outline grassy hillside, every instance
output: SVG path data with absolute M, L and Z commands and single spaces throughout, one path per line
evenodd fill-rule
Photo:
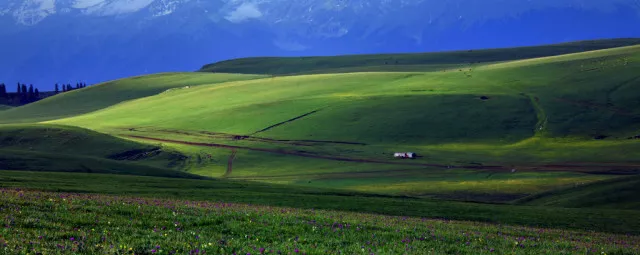
M 88 130 L 74 127 L 31 124 L 33 125 L 8 125 L 0 126 L 0 169 L 10 170 L 54 171 L 71 172 L 108 173 L 194 178 L 198 176 L 186 173 L 167 169 L 171 167 L 177 168 L 182 165 L 185 158 L 181 153 L 164 151 L 161 147 L 137 143 Z
M 561 207 L 584 208 L 632 209 L 633 210 L 640 210 L 640 200 L 637 198 L 640 193 L 640 176 L 635 176 L 631 177 L 625 177 L 613 179 L 561 190 L 550 191 L 524 198 L 515 203 L 534 206 L 550 206 Z
M 489 202 L 508 202 L 542 192 L 610 179 L 616 174 L 640 174 L 640 145 L 634 137 L 640 134 L 640 104 L 637 100 L 640 83 L 640 46 L 623 47 L 555 56 L 550 56 L 571 49 L 595 47 L 611 47 L 634 40 L 577 43 L 516 50 L 550 57 L 486 63 L 488 57 L 513 55 L 511 49 L 483 51 L 438 53 L 440 57 L 432 59 L 439 68 L 420 71 L 371 72 L 305 75 L 274 77 L 198 73 L 164 74 L 125 79 L 53 97 L 34 104 L 0 113 L 0 117 L 16 115 L 3 121 L 37 121 L 83 127 L 111 135 L 178 151 L 186 156 L 179 164 L 167 165 L 173 159 L 147 160 L 141 163 L 155 167 L 181 169 L 204 176 L 314 187 L 327 187 L 364 192 Z M 420 157 L 414 160 L 397 160 L 391 155 L 398 151 L 416 151 Z M 92 105 L 90 112 L 68 112 L 50 106 L 59 104 L 71 109 L 83 109 L 82 104 Z M 450 61 L 459 61 L 459 54 L 477 64 L 453 68 Z M 30 109 L 46 112 L 46 116 L 35 117 Z M 90 89 L 110 92 L 98 95 Z M 201 84 L 187 89 L 175 89 L 195 84 Z
M 0 103 L 0 111 L 8 110 L 12 108 L 13 108 L 13 107 L 6 105 L 1 105 Z
M 285 139 L 308 139 L 346 141 L 370 144 L 393 144 L 412 145 L 470 143 L 509 144 L 535 136 L 592 139 L 600 135 L 623 139 L 635 135 L 640 129 L 637 115 L 640 111 L 640 104 L 636 99 L 636 88 L 640 83 L 636 68 L 640 67 L 640 45 L 529 61 L 523 61 L 445 72 L 409 73 L 366 73 L 310 75 L 262 79 L 201 86 L 187 90 L 175 91 L 120 104 L 106 110 L 57 122 L 75 124 L 92 128 L 152 126 L 185 130 L 197 130 Z
M 251 75 L 229 74 L 213 74 L 173 73 L 160 74 L 135 77 L 117 80 L 95 85 L 79 90 L 75 90 L 44 99 L 38 102 L 9 110 L 0 113 L 0 124 L 37 122 L 74 116 L 96 111 L 127 101 L 158 94 L 167 90 L 181 88 L 188 86 L 197 86 L 205 84 L 212 84 L 229 81 L 259 78 L 261 76 Z
M 328 73 L 360 72 L 367 71 L 429 71 L 453 68 L 463 65 L 469 65 L 481 63 L 543 57 L 618 47 L 640 44 L 640 39 L 616 39 L 610 40 L 585 41 L 539 46 L 502 49 L 495 49 L 413 54 L 388 54 L 333 56 L 329 57 L 292 57 L 288 58 L 276 57 L 246 58 L 229 60 L 206 65 L 201 68 L 201 72 L 241 73 L 254 74 L 275 74 Z
M 330 58 L 279 59 L 237 60 L 209 66 L 216 70 L 295 75 L 279 76 L 198 73 L 162 74 L 124 79 L 58 95 L 30 105 L 0 112 L 0 129 L 0 217 L 6 219 L 0 245 L 5 252 L 84 253 L 181 253 L 190 252 L 258 254 L 268 250 L 310 254 L 353 253 L 395 254 L 421 252 L 433 248 L 433 253 L 524 254 L 637 254 L 640 231 L 640 188 L 640 46 L 608 48 L 637 42 L 633 40 L 613 40 L 527 48 L 409 55 L 391 56 L 350 56 Z M 416 151 L 418 159 L 395 159 L 393 152 Z M 382 60 L 395 62 L 392 68 L 378 66 Z
M 306 75 L 267 78 L 200 86 L 186 90 L 176 90 L 119 104 L 97 112 L 50 122 L 84 127 L 142 142 L 161 143 L 192 156 L 186 163 L 191 172 L 203 175 L 320 187 L 327 186 L 362 191 L 480 201 L 507 201 L 554 189 L 611 178 L 611 174 L 635 174 L 639 172 L 640 144 L 633 137 L 640 134 L 640 103 L 637 99 L 640 85 L 640 45 L 542 58 L 476 65 L 470 68 L 424 72 L 388 72 Z M 411 161 L 394 160 L 391 154 L 397 151 L 415 151 L 422 157 Z

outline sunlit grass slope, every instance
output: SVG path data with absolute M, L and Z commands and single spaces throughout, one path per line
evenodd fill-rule
M 122 79 L 91 86 L 80 90 L 76 90 L 60 94 L 31 104 L 5 111 L 0 112 L 0 124 L 36 122 L 74 116 L 92 112 L 102 109 L 130 100 L 158 94 L 169 89 L 217 83 L 236 80 L 253 79 L 261 77 L 256 75 L 224 74 L 164 73 L 159 74 Z
M 230 82 L 219 85 L 206 85 L 187 90 L 179 90 L 116 105 L 106 110 L 53 122 L 83 126 L 95 129 L 150 126 L 186 130 L 199 130 L 285 139 L 307 139 L 410 146 L 459 143 L 470 144 L 511 144 L 537 136 L 591 140 L 599 136 L 622 142 L 640 131 L 638 91 L 640 84 L 640 45 L 564 56 L 522 64 L 518 62 L 486 66 L 460 71 L 420 73 L 365 73 L 308 75 Z
M 190 174 L 168 169 L 172 167 L 179 167 L 184 157 L 180 153 L 163 151 L 160 147 L 130 141 L 76 127 L 30 124 L 32 125 L 8 125 L 0 126 L 0 169 L 7 170 L 24 170 L 99 173 L 109 173 L 177 177 L 197 177 Z
M 410 54 L 349 55 L 343 56 L 319 57 L 292 57 L 288 58 L 274 57 L 247 58 L 228 60 L 203 66 L 200 71 L 205 72 L 239 73 L 258 74 L 290 74 L 313 73 L 336 73 L 370 71 L 432 71 L 456 67 L 461 65 L 542 57 L 625 46 L 640 44 L 640 39 L 615 39 L 611 40 L 584 41 L 540 46 L 502 49 L 496 49 Z

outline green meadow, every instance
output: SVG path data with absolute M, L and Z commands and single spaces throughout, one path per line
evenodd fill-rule
M 416 226 L 416 232 L 442 233 L 446 238 L 407 237 L 411 244 L 394 243 L 406 225 L 378 226 L 375 220 L 363 222 L 366 234 L 382 235 L 377 247 L 361 244 L 365 234 L 344 233 L 345 253 L 363 252 L 376 254 L 419 253 L 431 246 L 435 254 L 465 253 L 536 254 L 548 252 L 566 254 L 633 254 L 637 252 L 638 180 L 640 165 L 640 39 L 621 39 L 578 42 L 534 47 L 412 54 L 237 59 L 206 65 L 195 73 L 166 73 L 115 80 L 57 95 L 20 107 L 0 107 L 0 170 L 0 184 L 10 196 L 2 201 L 11 208 L 24 207 L 26 213 L 13 231 L 28 231 L 29 238 L 3 233 L 0 241 L 22 243 L 11 251 L 43 251 L 47 254 L 87 253 L 148 254 L 157 245 L 180 253 L 206 249 L 208 253 L 252 253 L 302 250 L 308 254 L 340 253 L 338 244 L 320 240 L 327 233 L 311 231 L 297 220 L 333 221 L 331 217 L 307 215 L 313 208 L 354 218 L 350 224 L 358 225 L 356 212 L 367 218 L 403 216 L 457 220 L 455 228 L 438 221 Z M 196 222 L 187 230 L 210 236 L 216 242 L 244 236 L 235 232 L 247 226 L 237 222 L 240 208 L 248 203 L 251 210 L 274 206 L 300 211 L 291 217 L 270 209 L 260 213 L 266 230 L 256 227 L 251 235 L 264 241 L 239 240 L 233 245 L 205 245 L 210 241 L 191 240 L 193 234 L 182 233 L 165 240 L 139 231 L 164 225 L 170 211 L 154 205 L 136 212 L 134 206 L 108 207 L 102 202 L 122 199 L 171 199 L 234 203 L 231 209 L 215 220 L 230 223 L 207 230 Z M 15 188 L 27 188 L 26 194 L 47 197 L 63 192 L 80 197 L 71 205 L 87 217 L 112 218 L 135 239 L 126 244 L 124 235 L 103 243 L 88 228 L 113 231 L 109 225 L 77 222 L 54 204 L 42 208 L 16 194 Z M 63 224 L 86 226 L 82 245 L 59 232 L 29 248 L 23 245 L 41 234 L 26 229 L 35 224 L 46 228 L 55 222 L 23 223 L 53 213 L 69 219 Z M 511 245 L 512 239 L 494 236 L 502 226 L 530 237 L 535 231 L 544 231 L 531 246 Z M 183 215 L 189 222 L 212 215 L 208 206 Z M 140 223 L 125 223 L 121 215 L 158 214 Z M 479 243 L 462 235 L 471 231 L 494 238 L 491 244 Z M 553 245 L 576 235 L 595 239 L 593 247 L 580 242 Z M 295 231 L 308 235 L 305 243 L 282 241 Z M 394 159 L 393 152 L 416 152 L 416 159 Z M 617 234 L 629 234 L 627 245 L 601 241 L 607 238 L 622 240 Z M 0 210 L 7 219 L 16 217 L 16 210 Z M 272 227 L 276 222 L 287 222 L 287 226 Z

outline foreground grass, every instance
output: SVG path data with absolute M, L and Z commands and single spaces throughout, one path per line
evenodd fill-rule
M 389 254 L 413 253 L 448 254 L 454 253 L 483 254 L 636 254 L 640 251 L 640 237 L 636 236 L 519 227 L 478 223 L 389 216 L 308 209 L 304 210 L 287 208 L 216 202 L 188 201 L 64 193 L 52 193 L 11 189 L 2 189 L 0 216 L 3 220 L 2 236 L 0 240 L 0 250 L 10 254 L 273 254 Z
M 0 187 L 9 188 L 22 188 L 58 192 L 88 193 L 176 199 L 216 201 L 307 209 L 335 210 L 362 213 L 373 213 L 396 216 L 420 217 L 483 222 L 548 228 L 557 228 L 640 235 L 640 212 L 631 210 L 617 210 L 582 208 L 577 209 L 569 208 L 540 207 L 471 203 L 401 197 L 395 197 L 315 188 L 221 180 L 201 180 L 132 176 L 95 174 L 28 172 L 0 171 Z

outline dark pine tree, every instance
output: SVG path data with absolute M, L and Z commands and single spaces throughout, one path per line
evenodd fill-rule
M 34 88 L 32 84 L 30 84 L 28 88 L 27 98 L 27 102 L 33 102 L 35 98 Z
M 60 92 L 59 88 L 59 84 L 57 83 L 56 82 L 54 90 L 55 94 L 58 94 Z
M 0 83 L 0 98 L 6 98 L 7 96 L 6 85 L 4 83 Z
M 38 93 L 40 93 L 38 89 L 36 88 L 35 87 L 34 96 L 34 101 L 36 101 L 40 99 L 40 94 Z
M 25 84 L 21 84 L 20 97 L 21 104 L 22 103 L 27 103 L 28 97 L 28 90 L 26 85 Z
M 22 84 L 18 83 L 16 89 L 16 93 L 18 97 L 21 96 L 21 85 Z
M 73 90 L 72 86 L 70 85 L 72 84 L 67 84 L 67 91 L 69 91 Z

